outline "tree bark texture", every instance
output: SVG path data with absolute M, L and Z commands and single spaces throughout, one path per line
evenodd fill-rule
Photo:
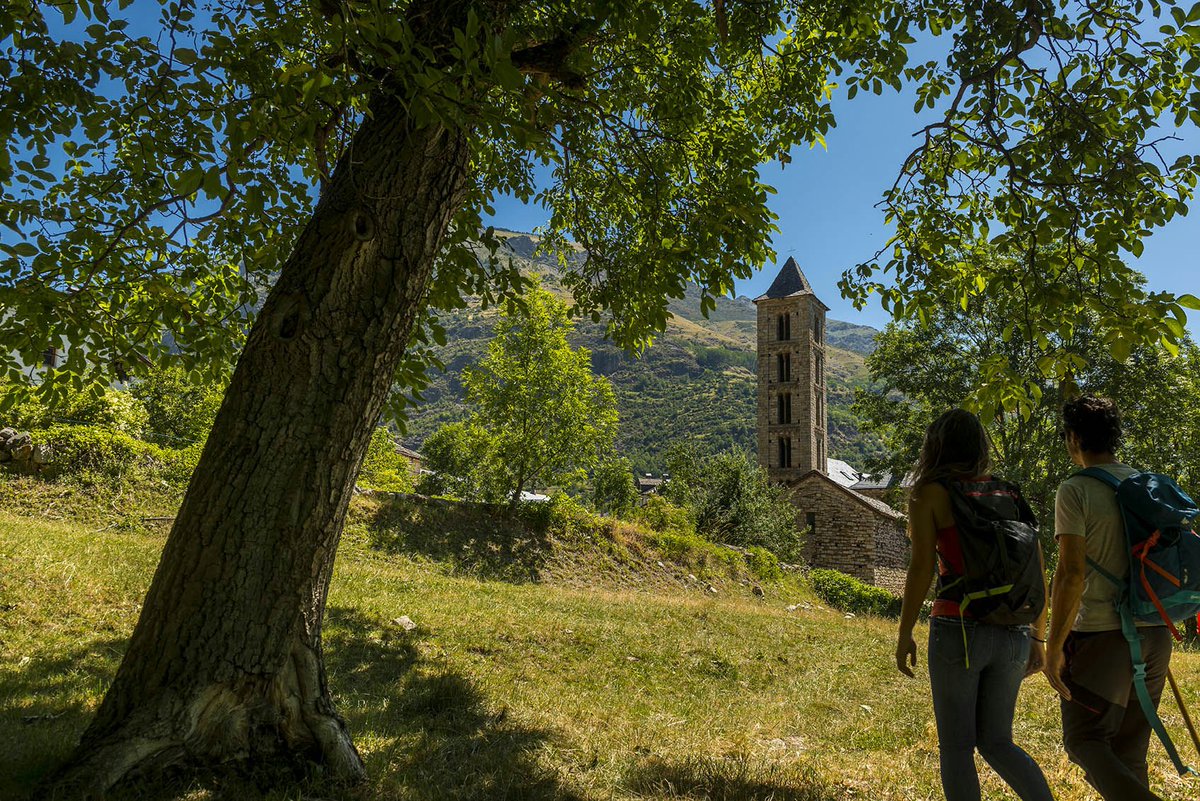
M 464 200 L 469 168 L 466 133 L 435 126 L 415 127 L 400 102 L 380 93 L 343 159 L 255 322 L 158 566 L 127 652 L 97 714 L 68 765 L 48 787 L 51 797 L 99 795 L 124 777 L 177 764 L 212 764 L 253 755 L 302 754 L 323 764 L 331 775 L 352 781 L 363 776 L 363 764 L 330 697 L 322 659 L 321 624 L 337 546 L 353 484 L 427 290 L 433 264 L 453 215 Z M 449 37 L 454 3 L 442 3 L 436 13 Z

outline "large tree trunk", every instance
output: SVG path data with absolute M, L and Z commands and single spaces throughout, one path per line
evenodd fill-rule
M 397 100 L 378 96 L 256 320 L 166 546 L 124 661 L 72 760 L 49 789 L 54 797 L 100 793 L 131 773 L 184 763 L 209 764 L 250 755 L 303 755 L 325 764 L 328 774 L 350 780 L 363 777 L 363 764 L 330 698 L 322 659 L 321 623 L 336 550 L 353 484 L 428 286 L 435 257 L 454 213 L 461 205 L 469 176 L 465 134 L 436 126 L 415 127 Z M 441 3 L 436 16 L 446 18 L 453 3 Z

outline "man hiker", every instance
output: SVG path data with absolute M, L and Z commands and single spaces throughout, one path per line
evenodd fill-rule
M 1152 728 L 1135 693 L 1132 658 L 1115 601 L 1129 573 L 1129 556 L 1122 518 L 1112 486 L 1094 477 L 1074 475 L 1059 485 L 1055 513 L 1059 558 L 1051 596 L 1051 621 L 1044 672 L 1061 698 L 1064 744 L 1070 759 L 1084 769 L 1087 779 L 1106 801 L 1162 800 L 1148 788 L 1147 755 Z M 1122 435 L 1117 406 L 1109 399 L 1084 396 L 1064 405 L 1062 436 L 1073 463 L 1084 468 L 1100 467 L 1121 481 L 1138 472 L 1115 459 Z M 1146 685 L 1156 709 L 1164 686 L 1172 648 L 1171 635 L 1165 624 L 1137 624 L 1146 671 Z

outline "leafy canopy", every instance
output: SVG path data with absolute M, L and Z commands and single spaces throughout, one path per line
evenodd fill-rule
M 1146 292 L 1122 257 L 1137 255 L 1150 232 L 1186 211 L 1197 181 L 1194 155 L 1169 156 L 1163 138 L 1200 120 L 1192 98 L 1200 55 L 1200 7 L 1169 0 L 1114 0 L 1103 5 L 1065 0 L 846 0 L 832 3 L 597 0 L 527 4 L 489 0 L 415 4 L 397 0 L 118 0 L 19 1 L 0 11 L 0 139 L 0 362 L 14 378 L 18 360 L 32 365 L 48 343 L 81 343 L 42 387 L 45 393 L 163 361 L 177 345 L 187 363 L 220 372 L 239 344 L 247 315 L 289 249 L 331 172 L 353 165 L 349 144 L 375 95 L 399 96 L 416 125 L 440 123 L 468 133 L 474 186 L 446 241 L 429 297 L 431 310 L 460 306 L 470 293 L 490 304 L 519 293 L 524 280 L 495 254 L 480 218 L 500 192 L 549 207 L 545 246 L 559 253 L 580 314 L 607 312 L 611 335 L 635 348 L 666 324 L 666 298 L 681 296 L 689 279 L 701 286 L 703 308 L 767 260 L 774 223 L 757 167 L 766 159 L 790 160 L 795 146 L 821 144 L 834 123 L 833 94 L 910 86 L 936 114 L 884 200 L 897 233 L 889 249 L 845 275 L 842 291 L 862 304 L 876 293 L 898 318 L 926 317 L 947 291 L 965 303 L 994 282 L 1020 287 L 1021 316 L 1066 339 L 1086 311 L 1100 338 L 1119 358 L 1145 342 L 1176 348 L 1193 296 Z M 420 344 L 445 338 L 431 315 L 418 330 L 399 379 L 418 386 L 429 356 Z M 450 51 L 433 53 L 420 27 L 433 8 L 458 20 Z M 1028 257 L 982 273 L 959 255 L 990 244 Z M 943 57 L 914 64 L 909 49 L 920 35 Z M 1069 363 L 1052 360 L 1043 371 L 1065 375 Z M 540 186 L 535 168 L 545 166 L 551 178 Z
M 918 105 L 943 112 L 918 133 L 918 142 L 882 201 L 897 234 L 877 258 L 846 273 L 841 287 L 860 304 L 874 290 L 897 318 L 928 321 L 948 298 L 965 309 L 998 286 L 1010 290 L 1007 322 L 995 333 L 1005 341 L 1026 337 L 1043 355 L 1036 366 L 1039 377 L 1066 380 L 1079 371 L 1079 356 L 1054 344 L 1075 339 L 1082 324 L 1119 361 L 1139 347 L 1161 344 L 1174 355 L 1185 335 L 1186 308 L 1200 309 L 1196 296 L 1149 291 L 1127 259 L 1138 257 L 1153 230 L 1188 212 L 1200 165 L 1195 154 L 1183 152 L 1173 130 L 1200 124 L 1195 82 L 1200 62 L 1200 6 L 1153 0 L 1096 4 L 1056 0 L 966 3 L 929 22 L 932 34 L 951 29 L 958 39 L 947 60 L 908 65 L 903 74 L 917 84 Z M 1001 369 L 990 377 L 986 399 L 1025 413 L 1040 400 L 1020 370 Z M 1009 258 L 980 258 L 998 252 Z M 850 81 L 851 94 L 863 83 Z
M 1131 465 L 1170 473 L 1186 487 L 1200 487 L 1200 382 L 1197 377 L 1200 349 L 1185 339 L 1180 357 L 1174 358 L 1160 345 L 1142 346 L 1124 361 L 1111 356 L 1097 332 L 1082 319 L 1068 340 L 1049 332 L 1046 351 L 1031 339 L 1002 337 L 1020 299 L 1016 289 L 993 287 L 984 295 L 972 298 L 965 313 L 956 301 L 947 298 L 923 323 L 892 324 L 876 338 L 877 348 L 866 360 L 875 388 L 858 391 L 854 409 L 867 428 L 882 435 L 889 456 L 869 466 L 873 470 L 905 476 L 917 459 L 926 428 L 943 411 L 961 405 L 979 411 L 992 439 L 997 473 L 1019 482 L 1042 522 L 1048 545 L 1052 547 L 1053 497 L 1058 484 L 1073 470 L 1059 437 L 1061 402 L 1079 391 L 1112 397 L 1121 408 L 1126 438 L 1119 456 Z M 989 384 L 1001 372 L 1019 377 L 1011 390 L 1036 399 L 1014 412 L 979 404 Z M 1047 375 L 1042 366 L 1047 358 L 1068 360 L 1076 371 L 1070 382 L 1060 383 Z

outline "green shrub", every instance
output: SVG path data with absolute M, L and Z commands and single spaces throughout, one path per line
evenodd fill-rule
M 592 479 L 593 505 L 598 510 L 616 517 L 627 517 L 637 503 L 639 496 L 635 483 L 631 462 L 628 458 L 614 456 L 600 462 L 594 470 Z
M 746 566 L 741 553 L 729 548 L 713 544 L 693 532 L 663 531 L 654 533 L 652 543 L 667 560 L 692 567 L 700 577 L 710 578 L 717 573 L 736 574 Z
M 645 505 L 635 510 L 632 515 L 636 522 L 640 522 L 657 533 L 670 532 L 688 535 L 695 535 L 695 526 L 689 509 L 672 504 L 669 500 L 659 495 L 652 494 L 647 497 Z
M 128 392 L 109 388 L 96 395 L 86 392 L 69 394 L 66 406 L 61 411 L 62 417 L 74 424 L 92 425 L 105 428 L 137 438 L 142 436 L 146 429 L 148 418 L 147 410 L 140 401 Z
M 667 560 L 675 562 L 686 562 L 697 552 L 711 545 L 694 534 L 673 532 L 674 531 L 656 531 L 651 541 Z
M 22 430 L 45 428 L 51 424 L 51 416 L 43 400 L 29 387 L 0 380 L 0 405 L 7 408 L 0 415 L 0 427 L 10 426 Z
M 814 569 L 809 571 L 808 578 L 815 593 L 826 602 L 832 606 L 843 611 L 889 618 L 895 618 L 899 616 L 901 604 L 900 598 L 880 588 L 869 585 L 853 577 L 834 570 Z
M 408 460 L 397 451 L 396 445 L 388 428 L 380 426 L 375 429 L 357 481 L 358 485 L 364 488 L 387 492 L 413 492 L 414 483 Z
M 168 488 L 182 489 L 186 486 L 197 464 L 203 447 L 200 443 L 181 449 L 165 448 L 136 439 L 128 434 L 99 425 L 82 425 L 60 424 L 33 432 L 34 441 L 45 444 L 50 449 L 50 460 L 43 477 L 50 480 L 69 479 L 85 485 L 117 485 L 133 482 L 153 482 L 157 489 Z
M 522 504 L 523 507 L 535 509 L 544 508 L 548 510 L 552 527 L 569 532 L 576 532 L 586 530 L 595 530 L 604 528 L 606 522 L 596 513 L 583 504 L 578 498 L 564 494 L 556 494 L 547 502 Z
M 225 384 L 203 383 L 180 367 L 169 367 L 157 371 L 133 383 L 130 393 L 142 403 L 147 413 L 146 431 L 149 437 L 176 446 L 204 442 L 212 426 L 224 394 Z
M 686 444 L 676 444 L 667 456 L 672 478 L 663 488 L 663 494 L 673 502 L 691 510 L 697 531 L 710 541 L 746 547 L 755 546 L 766 548 L 787 561 L 798 561 L 803 546 L 797 520 L 797 508 L 788 499 L 786 491 L 770 482 L 765 471 L 748 452 L 733 450 L 704 458 Z
M 423 476 L 417 490 L 426 495 L 449 496 L 471 501 L 496 502 L 506 500 L 499 476 L 499 459 L 494 438 L 476 421 L 445 423 L 426 439 L 422 447 L 425 465 L 431 472 Z
M 195 470 L 204 446 L 200 441 L 186 447 L 177 449 L 167 448 L 161 449 L 162 460 L 162 478 L 169 483 L 181 488 L 185 488 Z
M 777 580 L 783 578 L 783 572 L 778 559 L 773 553 L 766 549 L 758 546 L 753 546 L 747 549 L 745 559 L 750 572 L 760 580 L 769 581 Z
M 48 473 L 49 477 L 70 476 L 79 478 L 86 483 L 118 483 L 126 479 L 131 472 L 138 468 L 160 468 L 165 460 L 162 449 L 136 439 L 128 434 L 96 425 L 55 425 L 42 431 L 33 432 L 35 441 L 47 444 L 52 452 Z
M 14 394 L 17 400 L 3 416 L 4 423 L 21 429 L 46 429 L 56 425 L 98 426 L 137 437 L 141 437 L 147 428 L 148 414 L 142 403 L 128 392 L 111 388 L 93 387 L 80 392 L 70 391 L 51 405 L 34 389 L 25 391 L 13 384 L 0 384 L 0 395 Z

